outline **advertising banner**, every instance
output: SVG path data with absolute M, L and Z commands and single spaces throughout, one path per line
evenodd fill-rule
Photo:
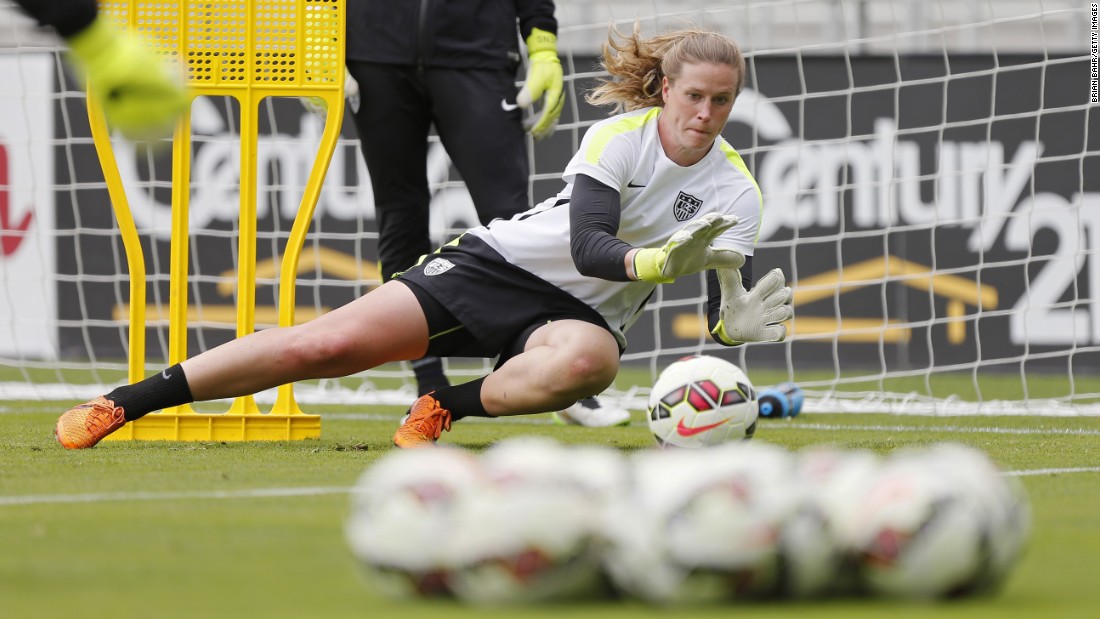
M 848 362 L 895 370 L 1022 359 L 1065 365 L 1065 350 L 1075 351 L 1074 363 L 1100 366 L 1100 358 L 1085 351 L 1100 342 L 1100 305 L 1092 301 L 1100 287 L 1100 163 L 1096 114 L 1088 115 L 1088 61 L 1025 56 L 955 55 L 899 57 L 768 57 L 755 59 L 725 134 L 746 160 L 765 196 L 765 217 L 755 264 L 757 275 L 779 265 L 795 285 L 796 319 L 787 343 L 750 347 L 752 359 L 776 365 Z M 232 325 L 215 323 L 232 317 L 238 189 L 234 103 L 200 99 L 195 105 L 190 216 L 194 275 L 190 292 L 195 320 L 190 347 L 193 352 L 233 337 Z M 348 120 L 311 228 L 299 281 L 300 319 L 348 302 L 376 285 L 376 233 L 369 181 Z M 321 125 L 294 100 L 281 100 L 265 108 L 259 148 L 259 323 L 274 315 L 276 265 L 315 153 Z M 149 264 L 167 268 L 170 158 L 118 143 L 115 150 L 130 191 L 131 206 L 150 253 Z M 655 299 L 661 309 L 646 314 L 629 334 L 631 356 L 692 346 L 704 338 L 699 312 L 676 301 L 702 293 L 698 280 L 666 286 Z M 97 350 L 119 352 L 124 285 L 83 277 L 58 287 L 63 308 L 117 326 L 101 329 L 61 328 L 63 349 L 92 340 Z M 567 111 L 557 134 L 534 146 L 532 198 L 536 203 L 561 189 L 560 175 L 589 121 L 608 115 L 578 100 L 579 119 Z M 427 170 L 433 188 L 432 223 L 438 243 L 477 221 L 471 202 L 442 148 L 434 142 Z M 81 245 L 60 250 L 62 278 L 78 273 L 107 276 L 118 273 L 122 245 L 114 239 L 90 234 Z M 84 227 L 111 226 L 104 190 L 93 187 L 57 196 L 60 227 L 79 219 Z M 101 178 L 93 152 L 72 159 L 77 185 Z M 150 305 L 167 308 L 167 273 L 150 283 Z M 150 355 L 163 340 L 162 322 L 150 331 Z
M 0 113 L 0 326 L 0 355 L 20 359 L 52 359 L 57 357 L 57 327 L 54 204 L 53 146 L 53 56 L 46 53 L 22 53 L 18 54 L 0 54 Z

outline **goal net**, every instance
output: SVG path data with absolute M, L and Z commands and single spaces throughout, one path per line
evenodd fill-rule
M 702 278 L 690 278 L 661 288 L 629 335 L 623 377 L 606 397 L 638 408 L 655 373 L 677 357 L 700 353 L 720 355 L 744 366 L 758 386 L 791 379 L 808 391 L 806 410 L 949 414 L 1100 415 L 1100 264 L 1100 149 L 1091 129 L 1097 122 L 1097 15 L 1095 5 L 1077 0 L 723 0 L 558 0 L 557 15 L 568 99 L 555 135 L 530 147 L 532 204 L 559 191 L 562 171 L 588 126 L 611 112 L 585 104 L 583 95 L 599 75 L 596 61 L 610 22 L 652 33 L 692 25 L 714 28 L 737 40 L 747 54 L 749 75 L 724 134 L 755 174 L 765 198 L 765 217 L 753 266 L 758 274 L 781 266 L 795 292 L 795 315 L 787 342 L 723 349 L 705 331 Z M 125 380 L 129 294 L 126 259 L 90 135 L 82 91 L 62 59 L 58 40 L 0 1 L 0 400 L 84 400 Z M 234 337 L 239 155 L 235 103 L 200 97 L 192 110 L 188 351 L 194 354 Z M 346 121 L 300 262 L 296 316 L 303 321 L 354 299 L 378 285 L 377 234 L 370 184 L 350 119 Z M 265 101 L 257 151 L 259 176 L 256 322 L 259 329 L 276 324 L 279 265 L 323 125 L 292 98 Z M 115 140 L 115 151 L 145 252 L 148 275 L 147 369 L 162 368 L 167 357 L 171 155 Z M 407 404 L 414 388 L 406 364 L 394 364 L 344 380 L 299 385 L 300 403 Z M 426 170 L 432 186 L 432 232 L 440 244 L 477 221 L 469 193 L 434 137 Z M 456 383 L 489 370 L 487 361 L 447 362 Z

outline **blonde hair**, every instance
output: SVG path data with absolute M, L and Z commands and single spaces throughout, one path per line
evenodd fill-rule
M 641 35 L 639 22 L 635 21 L 632 31 L 628 36 L 621 33 L 613 23 L 609 27 L 608 39 L 602 46 L 601 68 L 609 73 L 610 77 L 601 79 L 599 84 L 586 95 L 586 100 L 593 105 L 615 105 L 627 111 L 646 107 L 663 105 L 662 92 L 662 78 L 667 76 L 670 82 L 680 77 L 684 64 L 705 62 L 730 66 L 737 71 L 736 95 L 742 90 L 746 70 L 744 57 L 734 41 L 716 32 L 694 28 L 679 30 L 645 39 Z

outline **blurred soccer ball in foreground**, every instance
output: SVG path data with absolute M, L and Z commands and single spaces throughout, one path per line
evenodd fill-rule
M 975 448 L 956 443 L 939 443 L 929 448 L 896 454 L 895 459 L 912 462 L 938 472 L 944 478 L 950 480 L 956 492 L 966 500 L 970 512 L 978 516 L 986 526 L 985 536 L 977 548 L 979 562 L 975 577 L 956 586 L 949 594 L 958 595 L 989 593 L 998 589 L 1021 555 L 1030 536 L 1031 520 L 1030 504 L 1022 485 L 1017 478 L 1005 476 L 993 461 L 983 452 Z
M 894 597 L 917 598 L 952 597 L 968 593 L 988 569 L 991 520 L 977 499 L 947 471 L 928 457 L 903 457 L 891 459 L 869 486 L 849 521 L 842 524 L 845 529 L 843 536 L 855 551 L 861 578 L 871 592 Z
M 598 549 L 594 542 L 599 516 L 595 495 L 608 491 L 603 486 L 617 483 L 614 478 L 592 484 L 588 478 L 594 474 L 613 475 L 616 467 L 626 467 L 617 452 L 600 452 L 602 457 L 540 437 L 518 437 L 504 440 L 487 449 L 480 458 L 489 484 L 471 505 L 472 527 L 462 532 L 459 543 L 461 564 L 453 573 L 453 590 L 460 599 L 480 604 L 523 603 L 584 597 L 594 594 L 602 582 Z M 574 466 L 577 456 L 605 470 L 587 471 Z
M 882 458 L 869 451 L 840 449 L 826 446 L 815 446 L 797 453 L 794 477 L 794 491 L 801 494 L 798 512 L 788 520 L 783 532 L 784 576 L 783 593 L 789 597 L 804 598 L 833 594 L 858 592 L 861 587 L 854 558 L 856 551 L 845 544 L 841 529 L 853 518 L 877 473 L 883 465 Z
M 781 577 L 780 536 L 784 523 L 798 506 L 790 489 L 791 456 L 783 450 L 767 444 L 727 445 L 693 450 L 666 450 L 641 452 L 632 458 L 632 489 L 606 511 L 603 532 L 605 543 L 604 563 L 616 586 L 625 593 L 662 604 L 702 604 L 742 598 L 766 596 L 775 591 Z
M 751 382 L 742 370 L 730 362 L 711 356 L 695 356 L 673 362 L 659 376 L 649 396 L 647 420 L 650 428 L 660 446 L 699 447 L 752 437 L 755 431 L 758 412 L 757 396 Z
M 488 485 L 479 462 L 473 454 L 457 449 L 440 447 L 435 449 L 397 450 L 390 452 L 363 473 L 353 490 L 351 511 L 344 530 L 352 553 L 362 567 L 367 581 L 382 594 L 397 598 L 450 595 L 454 569 L 462 561 L 460 545 L 461 531 L 472 528 L 469 518 L 472 503 L 485 492 Z

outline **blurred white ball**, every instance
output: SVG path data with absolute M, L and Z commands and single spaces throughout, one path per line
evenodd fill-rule
M 605 564 L 617 587 L 630 594 L 659 603 L 704 603 L 773 593 L 778 582 L 780 531 L 785 518 L 791 514 L 796 504 L 790 491 L 791 458 L 787 451 L 765 444 L 721 445 L 697 450 L 667 450 L 642 452 L 631 459 L 632 488 L 606 515 L 603 530 L 606 543 Z
M 856 552 L 860 577 L 872 592 L 894 597 L 917 598 L 949 597 L 966 589 L 982 571 L 990 530 L 989 520 L 961 485 L 921 459 L 904 457 L 891 459 L 873 481 L 857 507 L 852 519 L 843 523 L 846 529 L 844 535 Z
M 479 463 L 470 453 L 457 449 L 441 447 L 435 449 L 397 450 L 388 453 L 364 472 L 353 489 L 351 510 L 345 525 L 345 534 L 352 553 L 359 562 L 369 583 L 385 595 L 392 597 L 427 597 L 450 594 L 453 572 L 461 562 L 459 542 L 463 531 L 469 527 L 468 514 L 474 501 L 489 488 Z
M 477 603 L 500 604 L 576 598 L 595 593 L 602 582 L 600 562 L 595 540 L 598 517 L 593 492 L 575 464 L 574 449 L 544 438 L 526 437 L 502 441 L 483 452 L 481 462 L 490 484 L 472 503 L 470 514 L 471 526 L 463 532 L 460 552 L 461 566 L 452 574 L 454 592 L 462 599 Z M 594 480 L 596 487 L 605 482 Z
M 959 593 L 979 593 L 995 591 L 1001 585 L 1018 561 L 1030 537 L 1031 525 L 1030 503 L 1022 485 L 1017 478 L 1005 476 L 998 466 L 981 450 L 957 443 L 941 443 L 931 447 L 927 452 L 914 456 L 922 459 L 959 485 L 962 492 L 975 501 L 975 509 L 982 513 L 989 525 L 989 530 L 984 558 L 986 562 L 968 590 Z
M 852 519 L 855 509 L 882 463 L 880 458 L 871 452 L 862 450 L 851 451 L 825 447 L 817 447 L 798 452 L 793 476 L 799 497 L 798 508 L 783 528 L 782 545 L 785 564 L 783 590 L 785 595 L 797 598 L 820 596 L 827 593 L 850 592 L 859 584 L 851 567 L 852 546 L 843 538 L 844 524 Z

